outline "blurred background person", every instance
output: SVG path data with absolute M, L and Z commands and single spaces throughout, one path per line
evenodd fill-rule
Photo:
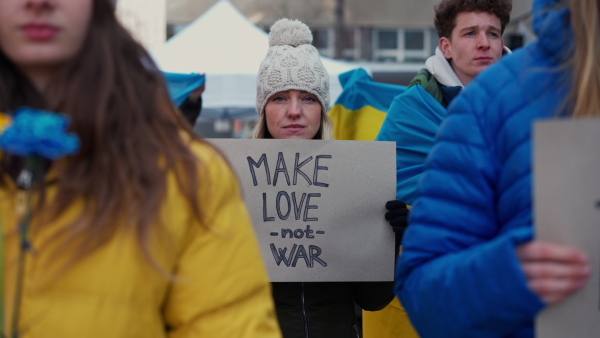
M 206 88 L 206 81 L 201 86 L 193 90 L 183 102 L 178 107 L 181 112 L 192 128 L 193 128 L 195 124 L 197 119 L 200 115 L 202 110 L 202 95 Z
M 560 302 L 585 286 L 591 270 L 586 255 L 576 248 L 534 239 L 532 208 L 532 126 L 536 120 L 560 118 L 586 118 L 600 115 L 600 70 L 597 66 L 600 61 L 600 6 L 598 0 L 535 0 L 533 8 L 534 13 L 533 26 L 540 39 L 485 70 L 455 99 L 442 126 L 419 187 L 419 196 L 412 211 L 411 222 L 403 241 L 403 251 L 398 264 L 396 290 L 414 326 L 423 338 L 444 337 L 534 337 L 534 318 L 543 308 Z

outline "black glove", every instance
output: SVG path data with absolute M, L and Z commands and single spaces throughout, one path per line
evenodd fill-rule
M 403 235 L 405 230 L 408 225 L 408 220 L 409 210 L 404 202 L 397 200 L 393 200 L 386 203 L 386 209 L 389 210 L 385 215 L 385 219 L 390 223 L 395 234 L 396 248 L 398 248 L 402 240 Z

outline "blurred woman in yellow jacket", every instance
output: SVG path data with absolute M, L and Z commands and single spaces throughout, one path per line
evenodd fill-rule
M 170 102 L 164 81 L 149 55 L 116 21 L 110 0 L 0 0 L 0 111 L 15 113 L 23 106 L 63 113 L 70 119 L 70 131 L 79 137 L 80 147 L 76 154 L 52 160 L 33 162 L 8 151 L 3 152 L 0 166 L 0 219 L 2 226 L 3 333 L 5 337 L 117 338 L 242 337 L 278 338 L 280 334 L 275 318 L 270 288 L 236 178 L 219 152 L 195 136 Z

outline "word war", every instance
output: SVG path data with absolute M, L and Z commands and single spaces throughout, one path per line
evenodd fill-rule
M 313 268 L 315 261 L 324 267 L 328 264 L 319 257 L 322 252 L 320 247 L 313 245 L 308 245 L 308 253 L 304 246 L 305 245 L 300 245 L 294 244 L 291 249 L 288 256 L 286 254 L 288 249 L 287 247 L 281 248 L 277 248 L 272 242 L 270 246 L 273 256 L 277 265 L 280 266 L 281 261 L 288 267 L 296 267 L 298 259 L 303 258 L 308 268 Z

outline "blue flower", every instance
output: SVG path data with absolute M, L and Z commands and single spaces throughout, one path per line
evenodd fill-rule
M 27 108 L 20 108 L 15 111 L 12 121 L 4 130 L 0 135 L 0 149 L 8 153 L 20 156 L 38 156 L 49 159 L 56 159 L 60 157 L 77 153 L 80 146 L 80 140 L 74 133 L 65 133 L 70 121 L 65 114 L 57 114 L 52 112 Z

